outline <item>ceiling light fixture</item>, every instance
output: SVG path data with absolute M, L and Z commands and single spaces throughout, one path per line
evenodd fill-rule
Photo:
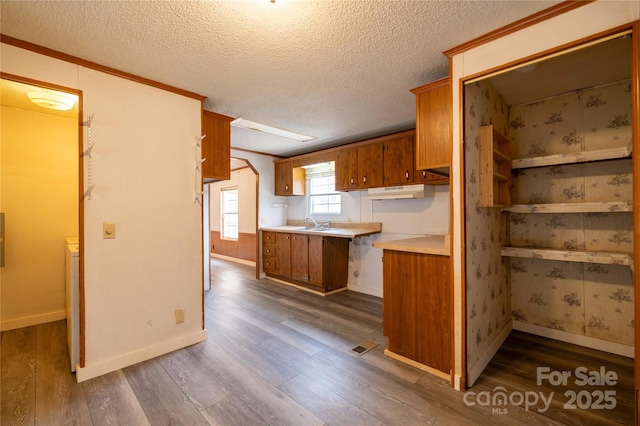
M 317 137 L 302 134 L 266 125 L 258 123 L 238 117 L 230 123 L 233 127 L 243 128 L 260 132 L 269 134 L 302 142 L 305 142 L 317 139 Z
M 72 94 L 46 89 L 29 90 L 27 93 L 28 98 L 36 105 L 44 108 L 65 111 L 72 109 L 77 101 L 77 96 Z

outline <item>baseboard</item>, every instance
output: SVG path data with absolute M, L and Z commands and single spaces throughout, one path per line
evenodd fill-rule
M 513 329 L 524 332 L 569 343 L 630 358 L 634 358 L 634 347 L 612 342 L 602 340 L 582 335 L 575 334 L 540 326 L 530 324 L 517 321 L 513 321 Z
M 467 386 L 471 387 L 479 377 L 495 355 L 502 345 L 512 330 L 512 321 L 509 321 L 503 328 L 491 344 L 472 366 L 468 370 L 467 378 L 468 378 Z
M 462 376 L 458 374 L 455 374 L 454 377 L 454 381 L 453 385 L 454 389 L 458 391 L 462 391 Z
M 78 365 L 76 371 L 76 379 L 78 383 L 136 364 L 179 349 L 201 342 L 207 339 L 207 329 L 203 330 L 152 346 L 128 353 L 118 357 L 95 363 L 86 365 L 82 368 Z
M 369 295 L 374 296 L 381 298 L 383 297 L 382 290 L 383 289 L 376 289 L 368 287 L 360 286 L 356 284 L 349 284 L 348 282 L 348 286 L 347 288 L 352 291 L 362 293 Z
M 328 296 L 340 292 L 348 290 L 346 287 L 330 291 L 325 293 L 325 292 L 318 291 L 313 289 L 283 280 L 273 277 L 266 276 L 266 279 L 276 282 L 308 292 L 316 295 L 323 296 Z
M 66 310 L 60 310 L 42 314 L 19 318 L 11 320 L 3 321 L 0 324 L 0 331 L 6 331 L 26 327 L 37 325 L 60 320 L 66 319 Z
M 436 376 L 450 383 L 451 381 L 451 377 L 450 373 L 443 372 L 432 367 L 430 367 L 414 360 L 408 358 L 385 349 L 384 351 L 384 355 L 391 358 L 407 364 Z
M 238 258 L 233 257 L 219 254 L 211 253 L 211 257 L 220 259 L 253 267 L 255 268 L 256 264 L 256 262 Z

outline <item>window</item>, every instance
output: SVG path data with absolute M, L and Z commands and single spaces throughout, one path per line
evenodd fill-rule
M 233 188 L 223 188 L 221 191 L 221 238 L 229 240 L 238 240 L 238 191 L 237 186 Z
M 341 214 L 341 193 L 335 190 L 335 173 L 323 173 L 316 175 L 311 175 L 309 178 L 309 214 Z

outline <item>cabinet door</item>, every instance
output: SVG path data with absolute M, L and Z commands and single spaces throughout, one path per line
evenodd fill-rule
M 446 78 L 412 90 L 416 97 L 416 168 L 420 170 L 431 169 L 448 174 L 451 161 L 451 117 L 452 113 L 450 80 Z
M 308 235 L 308 270 L 309 278 L 308 283 L 315 286 L 322 287 L 324 283 L 323 268 L 324 257 L 323 254 L 323 237 L 316 235 Z
M 338 151 L 335 158 L 335 189 L 339 191 L 346 191 L 358 189 L 358 152 L 357 148 L 346 148 Z
M 309 247 L 308 240 L 310 237 L 300 234 L 291 234 L 291 278 L 298 281 L 307 282 L 309 279 L 309 270 L 308 266 L 309 262 Z
M 384 173 L 384 185 L 387 186 L 412 184 L 414 180 L 414 153 L 415 137 L 403 137 L 405 138 L 395 139 L 384 143 L 383 161 Z
M 207 136 L 201 141 L 201 156 L 207 160 L 201 165 L 203 178 L 221 180 L 230 180 L 230 123 L 233 118 L 214 113 L 204 110 L 202 118 L 202 133 Z
M 285 196 L 294 195 L 305 195 L 305 170 L 302 168 L 293 168 L 291 161 L 282 161 L 274 163 L 275 175 L 275 184 L 274 191 L 275 195 Z
M 291 238 L 290 234 L 286 233 L 276 233 L 276 266 L 277 274 L 284 277 L 291 277 Z
M 388 350 L 446 373 L 450 373 L 452 352 L 451 345 L 452 322 L 451 313 L 451 297 L 449 269 L 449 257 L 385 250 L 383 256 L 383 313 L 384 317 L 383 328 L 384 334 L 389 339 Z
M 358 177 L 359 179 L 358 188 L 363 189 L 379 187 L 383 186 L 383 142 L 377 142 L 358 147 Z
M 286 196 L 293 194 L 292 179 L 292 171 L 291 162 L 287 161 L 288 162 L 280 162 L 274 164 L 275 170 L 275 195 L 279 195 Z
M 414 173 L 414 182 L 421 184 L 440 185 L 444 185 L 449 184 L 449 179 L 447 176 L 443 176 L 430 173 L 425 170 L 416 170 Z

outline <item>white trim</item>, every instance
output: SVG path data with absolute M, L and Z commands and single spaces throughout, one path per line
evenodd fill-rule
M 468 387 L 471 387 L 479 377 L 503 344 L 504 342 L 511 332 L 513 328 L 512 321 L 509 321 L 497 336 L 491 344 L 485 351 L 468 370 Z
M 206 340 L 207 338 L 207 329 L 179 337 L 178 338 L 131 352 L 125 354 L 117 357 L 91 364 L 89 362 L 83 369 L 78 365 L 76 371 L 76 378 L 78 383 L 130 366 L 156 357 Z
M 66 310 L 59 310 L 51 312 L 4 321 L 0 325 L 0 331 L 5 331 L 37 325 L 60 320 L 66 319 Z
M 216 258 L 228 261 L 245 265 L 254 267 L 256 266 L 256 262 L 238 258 L 233 257 L 214 253 L 212 253 L 211 256 L 212 258 Z
M 513 321 L 513 329 L 521 331 L 539 336 L 557 340 L 577 345 L 630 358 L 634 358 L 634 347 L 620 344 L 582 335 L 575 334 L 540 326 L 525 323 L 517 321 Z

